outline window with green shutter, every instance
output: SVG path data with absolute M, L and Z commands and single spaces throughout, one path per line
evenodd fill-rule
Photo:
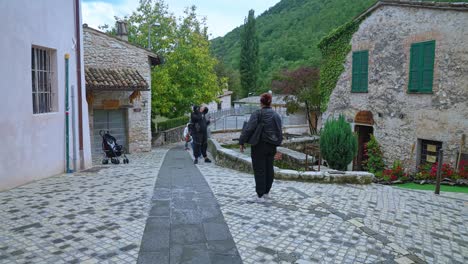
M 368 51 L 366 50 L 364 51 L 359 51 L 353 52 L 352 77 L 352 87 L 351 92 L 368 92 Z
M 412 43 L 410 51 L 410 67 L 408 88 L 408 92 L 413 93 L 432 93 L 434 70 L 435 46 L 435 40 L 431 41 L 424 42 L 418 43 Z

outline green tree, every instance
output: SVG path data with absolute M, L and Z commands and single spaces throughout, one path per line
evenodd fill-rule
M 189 112 L 193 104 L 209 103 L 214 100 L 221 91 L 214 69 L 217 61 L 211 54 L 209 50 L 210 44 L 208 40 L 206 22 L 205 20 L 198 20 L 195 6 L 186 9 L 183 16 L 178 19 L 170 12 L 167 4 L 162 0 L 141 0 L 138 8 L 130 17 L 126 17 L 129 41 L 139 46 L 148 48 L 163 57 L 164 64 L 152 68 L 152 115 L 157 114 L 168 117 L 177 117 Z
M 320 66 L 322 59 L 317 43 L 333 29 L 349 21 L 370 7 L 377 0 L 361 0 L 357 1 L 341 0 L 282 0 L 261 14 L 257 10 L 256 25 L 259 41 L 259 61 L 260 61 L 257 92 L 268 91 L 272 80 L 276 73 L 284 69 L 292 70 L 302 66 L 316 67 Z M 212 40 L 212 50 L 216 57 L 223 60 L 227 66 L 235 70 L 239 70 L 239 55 L 241 48 L 240 36 L 245 26 L 240 25 L 224 36 Z
M 349 163 L 353 160 L 357 152 L 357 137 L 352 131 L 350 125 L 346 121 L 344 116 L 341 114 L 337 120 L 333 119 L 327 120 L 320 135 L 320 150 L 323 157 L 331 168 L 344 171 Z
M 318 118 L 320 115 L 320 92 L 318 84 L 319 82 L 319 71 L 317 68 L 305 67 L 301 67 L 295 70 L 283 70 L 279 75 L 274 77 L 271 86 L 275 91 L 286 95 L 285 99 L 288 113 L 294 113 L 300 110 L 304 104 L 304 106 L 309 123 L 309 129 L 311 134 L 317 134 L 317 128 Z
M 251 92 L 257 91 L 258 80 L 259 64 L 259 45 L 255 22 L 254 10 L 250 10 L 248 16 L 245 20 L 244 27 L 241 36 L 240 66 L 239 68 L 242 88 L 241 93 L 242 97 L 246 97 Z
M 124 19 L 129 23 L 127 25 L 129 42 L 145 48 L 149 48 L 156 53 L 164 54 L 172 51 L 173 50 L 177 35 L 177 18 L 169 11 L 168 6 L 163 0 L 142 0 L 136 11 L 134 11 L 130 17 Z M 148 37 L 149 36 L 150 40 L 148 43 Z M 147 46 L 151 43 L 151 47 Z
M 155 112 L 168 117 L 174 117 L 179 116 L 190 111 L 191 105 L 195 104 L 208 103 L 215 100 L 221 91 L 214 68 L 217 62 L 215 58 L 211 56 L 209 49 L 210 44 L 207 37 L 207 29 L 204 21 L 198 21 L 195 6 L 185 9 L 185 17 L 181 18 L 181 22 L 176 33 L 176 41 L 171 52 L 166 53 L 165 58 L 165 63 L 153 69 L 152 78 L 152 107 Z
M 240 77 L 238 71 L 233 70 L 225 65 L 223 61 L 218 61 L 218 62 L 215 67 L 215 71 L 218 78 L 218 82 L 220 87 L 227 89 L 233 92 L 233 98 L 238 99 L 240 99 L 241 88 L 240 83 Z

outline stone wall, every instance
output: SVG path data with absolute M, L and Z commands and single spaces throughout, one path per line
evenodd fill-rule
M 186 125 L 174 128 L 156 133 L 154 137 L 153 136 L 153 141 L 152 145 L 155 146 L 159 146 L 168 144 L 173 143 L 184 141 L 183 132 L 185 128 L 185 126 Z
M 227 130 L 221 131 L 211 132 L 211 137 L 219 142 L 223 144 L 231 144 L 239 141 L 234 141 L 234 139 L 238 140 L 242 131 L 239 129 L 234 129 L 232 130 Z M 294 126 L 285 126 L 283 129 L 283 133 L 286 133 L 300 135 L 308 134 L 309 130 L 308 125 L 296 125 Z M 287 141 L 285 138 L 283 142 L 284 145 Z
M 418 161 L 419 139 L 431 140 L 443 142 L 444 162 L 454 163 L 462 134 L 468 132 L 468 45 L 468 35 L 465 30 L 468 26 L 468 12 L 421 8 L 389 6 L 385 6 L 378 9 L 362 22 L 359 29 L 352 38 L 352 50 L 369 50 L 368 93 L 351 93 L 352 63 L 352 52 L 348 54 L 345 64 L 345 70 L 331 96 L 327 111 L 323 114 L 323 120 L 343 113 L 354 127 L 354 117 L 360 110 L 372 111 L 374 120 L 374 134 L 381 145 L 388 166 L 395 160 L 402 160 L 407 168 L 415 171 Z M 410 48 L 412 43 L 436 40 L 433 90 L 433 94 L 407 94 L 409 76 Z
M 85 27 L 83 31 L 84 55 L 85 67 L 106 68 L 129 68 L 136 69 L 146 81 L 151 87 L 151 72 L 148 55 L 156 56 L 141 48 L 135 46 L 129 43 L 107 35 L 90 28 Z M 132 91 L 113 92 L 103 91 L 101 92 L 93 92 L 94 97 L 94 101 L 92 106 L 89 110 L 90 129 L 93 130 L 93 109 L 103 109 L 102 101 L 112 99 L 120 101 L 121 108 L 126 109 L 128 119 L 127 123 L 128 129 L 128 143 L 130 152 L 151 151 L 151 128 L 150 124 L 151 116 L 151 92 L 147 91 L 141 92 L 141 100 L 136 100 L 133 104 L 128 100 Z
M 359 171 L 350 171 L 342 172 L 331 170 L 322 171 L 318 172 L 314 171 L 301 171 L 280 169 L 274 166 L 274 171 L 275 179 L 290 180 L 324 183 L 332 183 L 365 184 L 371 184 L 375 176 L 372 173 Z M 216 140 L 208 139 L 208 149 L 215 159 L 217 165 L 249 173 L 253 173 L 251 158 L 243 154 L 230 149 L 223 148 Z

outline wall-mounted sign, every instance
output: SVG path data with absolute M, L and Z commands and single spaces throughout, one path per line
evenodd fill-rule
M 437 152 L 437 150 L 436 145 L 429 145 L 428 143 L 427 147 L 427 151 L 430 152 Z
M 108 109 L 106 110 L 113 109 L 119 109 L 120 105 L 120 101 L 118 100 L 102 100 L 102 103 L 103 109 Z
M 357 123 L 373 125 L 374 123 L 373 116 L 372 112 L 368 111 L 360 111 L 356 114 L 354 122 Z
M 431 163 L 435 163 L 437 159 L 437 157 L 433 155 L 427 155 L 426 160 L 426 161 Z

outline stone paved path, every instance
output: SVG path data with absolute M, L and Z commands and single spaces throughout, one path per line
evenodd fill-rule
M 275 181 L 272 191 L 273 202 L 266 204 L 248 204 L 245 199 L 254 193 L 254 176 L 201 162 L 198 167 L 214 193 L 244 263 L 468 263 L 468 195 L 453 194 L 452 198 L 435 196 L 429 192 L 421 192 L 376 185 L 365 186 L 316 184 L 310 183 Z M 155 182 L 168 149 L 157 149 L 149 153 L 130 155 L 130 165 L 111 165 L 86 172 L 49 178 L 8 191 L 0 192 L 0 263 L 136 263 L 139 255 L 146 252 L 155 253 L 153 249 L 145 249 L 147 240 L 142 239 L 145 227 L 151 233 L 151 224 L 162 208 L 168 208 L 163 202 L 169 198 L 167 191 L 155 191 Z M 186 191 L 175 191 L 171 182 L 171 206 L 175 221 L 196 221 L 200 215 L 205 219 L 201 208 L 216 207 L 202 176 L 190 176 L 193 184 L 198 185 L 207 192 L 199 197 Z M 227 242 L 218 248 L 202 247 L 181 245 L 198 241 L 180 241 L 186 237 L 182 232 L 173 236 L 175 248 L 168 254 L 181 261 L 191 256 L 208 256 L 200 253 L 206 249 L 226 254 L 226 248 L 235 249 Z M 179 167 L 188 157 L 188 153 L 174 156 L 168 170 L 163 175 L 178 175 Z M 194 235 L 189 237 L 211 241 L 207 236 L 225 234 L 198 228 L 199 233 L 206 232 L 205 236 Z M 188 188 L 180 176 L 174 176 L 174 187 Z M 215 209 L 207 209 L 207 214 L 211 212 L 221 220 Z
M 163 264 L 168 263 L 233 264 L 242 263 L 238 252 L 227 225 L 224 219 L 216 199 L 206 181 L 194 164 L 189 154 L 180 146 L 169 151 L 159 173 L 154 190 L 154 195 L 152 201 L 152 206 L 143 236 L 138 263 L 152 263 Z
M 421 192 L 378 185 L 361 186 L 351 185 L 332 185 L 297 182 L 275 181 L 272 191 L 273 202 L 264 204 L 246 204 L 246 198 L 254 194 L 254 180 L 252 175 L 212 165 L 204 164 L 198 167 L 207 180 L 219 202 L 244 263 L 468 263 L 468 211 L 467 194 L 457 194 L 460 199 L 445 197 L 438 197 L 429 192 Z
M 158 149 L 148 153 L 130 155 L 130 164 L 111 165 L 86 172 L 53 177 L 0 193 L 0 263 L 48 263 L 135 263 L 137 258 L 153 192 L 154 183 L 167 149 Z

